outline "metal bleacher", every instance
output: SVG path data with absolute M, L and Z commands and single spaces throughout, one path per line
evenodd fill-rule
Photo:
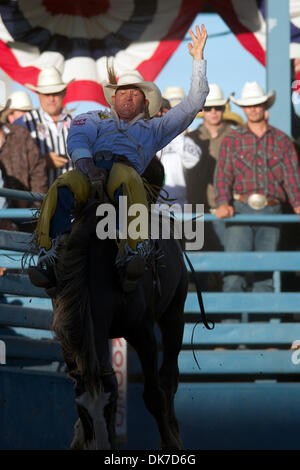
M 215 322 L 214 330 L 207 330 L 201 322 L 196 294 L 191 283 L 185 307 L 185 326 L 182 350 L 179 357 L 180 381 L 175 404 L 185 449 L 299 449 L 298 431 L 300 423 L 300 339 L 300 292 L 282 292 L 281 273 L 300 271 L 300 252 L 229 253 L 200 251 L 187 254 L 200 278 L 210 272 L 243 271 L 249 272 L 262 271 L 274 272 L 274 293 L 240 293 L 202 292 L 207 318 Z M 42 289 L 38 289 L 31 285 L 25 272 L 20 271 L 22 257 L 29 234 L 0 231 L 0 266 L 7 268 L 6 276 L 0 277 L 0 339 L 6 345 L 6 363 L 0 365 L 0 449 L 67 449 L 71 441 L 76 414 L 71 381 L 66 377 L 60 346 L 51 335 L 52 308 L 51 301 Z M 142 400 L 142 379 L 136 354 L 131 351 L 128 356 L 127 419 L 127 439 L 122 449 L 158 449 L 158 432 L 153 419 L 146 411 Z M 286 223 L 299 223 L 297 216 L 276 216 Z M 20 217 L 30 216 L 30 212 L 22 211 Z
M 245 292 L 241 293 L 203 292 L 203 300 L 208 320 L 213 320 L 215 324 L 214 330 L 207 330 L 200 320 L 198 299 L 191 283 L 185 306 L 185 326 L 182 350 L 179 357 L 180 383 L 176 399 L 176 408 L 184 440 L 185 449 L 299 449 L 300 445 L 295 433 L 300 423 L 300 292 L 283 292 L 281 284 L 283 273 L 297 273 L 300 267 L 300 253 L 295 251 L 226 253 L 222 252 L 188 252 L 195 271 L 203 278 L 207 272 L 247 272 L 268 271 L 273 272 L 274 292 L 270 293 Z M 129 373 L 136 379 L 141 369 L 133 353 L 129 365 Z M 298 216 L 275 216 L 278 223 L 299 223 Z M 141 408 L 130 424 L 132 429 L 147 418 Z M 151 423 L 146 421 L 148 426 L 148 435 L 141 445 L 148 445 Z M 236 223 L 248 221 L 246 216 L 235 216 Z M 264 222 L 274 222 L 274 217 L 265 217 Z M 138 407 L 138 395 L 134 394 L 134 405 Z M 250 222 L 259 221 L 259 217 L 250 217 Z M 208 221 L 214 218 L 208 215 Z

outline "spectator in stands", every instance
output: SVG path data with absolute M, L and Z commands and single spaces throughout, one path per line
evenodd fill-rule
M 165 173 L 165 181 L 163 189 L 167 191 L 169 198 L 173 199 L 172 204 L 178 203 L 182 206 L 187 203 L 186 196 L 185 171 L 195 166 L 201 158 L 201 152 L 199 147 L 185 133 L 180 134 L 165 147 L 157 153 L 157 156 L 163 165 Z M 183 99 L 184 95 L 183 90 L 179 87 L 170 87 L 166 89 L 166 95 L 172 98 L 170 103 L 164 96 L 163 98 L 162 105 L 158 114 L 157 115 L 162 115 L 175 106 Z M 172 89 L 175 89 L 176 94 L 172 96 Z M 182 90 L 182 93 L 178 93 L 178 89 Z M 183 97 L 175 98 L 180 95 Z
M 30 191 L 40 193 L 47 193 L 47 180 L 46 161 L 41 155 L 38 148 L 27 129 L 21 126 L 9 123 L 5 124 L 0 124 L 0 168 L 3 180 L 3 185 L 5 188 Z M 7 207 L 12 208 L 16 208 L 33 207 L 34 205 L 27 201 L 7 199 Z M 18 225 L 11 221 L 1 222 L 1 228 L 13 230 L 20 228 L 25 231 L 30 226 Z M 1 122 L 1 114 L 6 111 L 6 106 L 0 113 L 0 122 Z
M 218 157 L 221 144 L 224 138 L 231 130 L 231 123 L 240 124 L 243 118 L 228 110 L 228 99 L 224 98 L 223 92 L 217 84 L 209 84 L 210 91 L 208 95 L 202 112 L 196 116 L 203 118 L 203 122 L 196 130 L 189 133 L 189 137 L 193 139 L 201 148 L 202 158 L 197 167 L 191 172 L 187 172 L 187 192 L 188 202 L 195 203 L 204 202 L 205 213 L 214 212 L 216 207 L 215 195 L 213 185 L 213 179 L 215 167 Z M 211 224 L 206 222 L 205 227 L 205 240 L 204 249 L 210 251 L 217 251 L 223 249 L 224 243 L 225 223 L 217 221 Z
M 27 87 L 38 93 L 40 104 L 40 108 L 28 112 L 21 118 L 16 121 L 16 123 L 26 126 L 46 159 L 48 170 L 48 187 L 61 174 L 73 167 L 72 163 L 67 154 L 66 141 L 69 128 L 72 118 L 63 108 L 63 103 L 66 93 L 67 87 L 73 80 L 67 83 L 63 82 L 61 75 L 55 67 L 51 67 L 40 71 L 38 78 L 37 86 L 26 84 Z
M 240 101 L 231 97 L 231 100 L 243 109 L 247 119 L 246 125 L 231 131 L 222 142 L 214 180 L 217 206 L 216 213 L 217 218 L 227 218 L 237 214 L 280 214 L 282 210 L 282 203 L 288 198 L 295 213 L 300 214 L 300 175 L 296 151 L 290 138 L 278 129 L 269 125 L 267 120 L 268 116 L 267 110 L 271 107 L 275 100 L 275 91 L 270 91 L 267 95 L 257 82 L 247 82 L 243 87 Z M 273 224 L 236 224 L 232 223 L 226 223 L 225 244 L 225 251 L 231 252 L 242 251 L 276 251 L 279 245 L 280 233 L 279 225 Z M 224 277 L 224 291 L 245 291 L 247 287 L 245 276 L 239 273 L 230 273 Z M 273 291 L 273 283 L 269 273 L 259 273 L 254 277 L 253 292 Z
M 159 112 L 155 115 L 158 117 L 160 117 L 167 113 L 171 108 L 171 106 L 169 100 L 163 97 L 162 96 L 161 106 Z
M 32 111 L 33 109 L 32 103 L 29 94 L 24 91 L 16 91 L 9 95 L 7 101 L 6 110 L 1 115 L 1 123 L 14 123 L 14 121 L 20 118 L 29 111 Z
M 178 86 L 169 86 L 164 90 L 163 97 L 164 98 L 169 101 L 169 103 L 172 108 L 178 104 L 184 99 L 185 95 L 183 88 Z

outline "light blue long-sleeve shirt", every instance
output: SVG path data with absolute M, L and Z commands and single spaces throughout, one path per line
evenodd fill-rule
M 103 152 L 107 151 L 117 155 L 123 155 L 131 162 L 139 174 L 143 172 L 157 152 L 164 147 L 187 128 L 195 118 L 197 113 L 202 109 L 209 91 L 206 75 L 206 60 L 193 60 L 191 83 L 188 95 L 182 102 L 167 112 L 164 116 L 147 119 L 141 114 L 129 122 L 121 120 L 113 109 L 111 111 L 112 117 L 101 119 L 99 111 L 92 111 L 80 115 L 73 119 L 68 136 L 67 144 L 68 152 L 74 162 L 82 158 L 91 158 L 98 152 Z

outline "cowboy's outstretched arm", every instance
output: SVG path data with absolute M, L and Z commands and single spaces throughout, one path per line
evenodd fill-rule
M 176 106 L 170 110 L 162 117 L 158 119 L 153 119 L 152 126 L 156 127 L 157 147 L 157 151 L 164 147 L 179 134 L 188 128 L 198 113 L 203 107 L 209 92 L 209 88 L 206 73 L 206 61 L 203 57 L 204 50 L 207 38 L 207 34 L 204 24 L 201 29 L 197 26 L 195 35 L 190 29 L 190 34 L 192 42 L 188 44 L 189 53 L 193 57 L 191 82 L 188 94 L 184 100 Z

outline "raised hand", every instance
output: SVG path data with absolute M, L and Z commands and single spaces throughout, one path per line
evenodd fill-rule
M 201 32 L 199 26 L 196 26 L 196 36 L 191 29 L 189 31 L 193 44 L 189 43 L 188 44 L 189 53 L 192 55 L 195 60 L 202 60 L 203 58 L 203 53 L 205 45 L 207 38 L 207 32 L 204 25 L 202 23 L 201 28 Z

